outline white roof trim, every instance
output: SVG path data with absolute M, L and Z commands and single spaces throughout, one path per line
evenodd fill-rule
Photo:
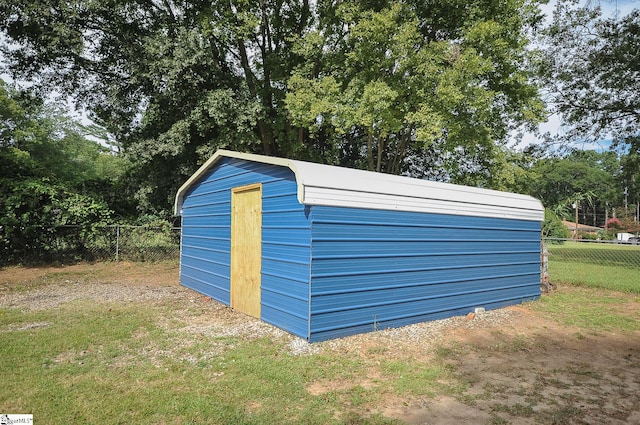
M 179 188 L 175 198 L 174 211 L 176 215 L 181 215 L 182 206 L 186 192 L 196 183 L 220 160 L 225 157 L 232 158 L 242 159 L 247 161 L 263 163 L 286 167 L 291 169 L 296 176 L 296 180 L 298 183 L 298 200 L 303 203 L 301 194 L 304 190 L 300 183 L 300 181 L 292 160 L 281 158 L 224 150 L 218 150 Z
M 298 186 L 297 195 L 298 201 L 303 204 L 433 213 L 542 221 L 544 217 L 544 209 L 540 201 L 530 196 L 518 194 L 431 181 L 366 171 L 266 156 L 219 150 L 188 179 L 180 188 L 176 196 L 175 207 L 176 214 L 181 214 L 182 204 L 186 193 L 216 162 L 225 157 L 243 159 L 249 161 L 288 167 L 294 172 Z

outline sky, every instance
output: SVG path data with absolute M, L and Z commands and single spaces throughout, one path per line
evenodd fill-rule
M 588 0 L 581 0 L 579 4 L 584 5 L 588 4 L 595 5 L 600 5 L 605 16 L 614 16 L 617 14 L 623 16 L 640 7 L 640 0 L 604 0 L 600 1 Z M 553 114 L 549 116 L 547 121 L 539 125 L 539 130 L 541 134 L 548 133 L 552 135 L 562 135 L 565 130 L 563 127 L 561 117 L 557 114 Z M 601 151 L 608 150 L 611 144 L 611 140 L 603 140 L 593 143 L 583 143 L 577 146 L 582 149 Z M 517 147 L 524 147 L 532 144 L 536 144 L 539 140 L 535 134 L 531 133 L 526 133 L 521 142 L 517 144 Z M 557 2 L 553 0 L 547 4 L 541 6 L 542 11 L 547 15 L 547 23 L 550 23 L 552 14 Z

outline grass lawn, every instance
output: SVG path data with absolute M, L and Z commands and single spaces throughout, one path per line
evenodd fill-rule
M 574 285 L 615 290 L 631 293 L 640 294 L 640 246 L 632 246 L 624 245 L 565 242 L 564 244 L 549 244 L 549 275 L 552 282 L 557 283 L 569 283 Z
M 640 330 L 640 312 L 628 306 L 634 306 L 640 303 L 640 296 L 631 296 L 625 292 L 562 285 L 557 291 L 547 296 L 542 297 L 539 301 L 530 303 L 529 307 L 533 310 L 544 314 L 567 326 L 577 327 L 586 331 L 597 332 L 613 332 L 636 331 Z
M 437 341 L 408 339 L 392 344 L 383 339 L 351 337 L 353 346 L 324 344 L 317 353 L 291 354 L 291 337 L 279 333 L 260 335 L 249 321 L 242 332 L 232 332 L 239 314 L 167 283 L 157 283 L 175 279 L 175 265 L 145 266 L 114 264 L 80 268 L 58 269 L 32 277 L 3 282 L 0 269 L 0 298 L 11 295 L 22 297 L 23 307 L 0 303 L 0 373 L 4 379 L 0 391 L 0 413 L 32 413 L 37 424 L 80 423 L 111 424 L 371 424 L 436 423 L 458 417 L 460 423 L 497 424 L 570 423 L 609 423 L 608 418 L 626 418 L 640 407 L 640 400 L 628 383 L 640 382 L 640 297 L 623 292 L 566 285 L 550 295 L 519 308 L 518 322 L 493 327 L 461 318 L 457 326 L 442 333 Z M 118 289 L 135 287 L 140 299 L 92 299 L 82 296 L 47 308 L 27 309 L 29 300 L 58 297 L 69 284 L 93 297 L 98 289 L 108 296 Z M 593 405 L 593 400 L 632 400 L 621 406 Z M 143 297 L 163 288 L 178 298 Z M 612 288 L 629 292 L 624 284 Z M 118 281 L 117 274 L 127 275 L 124 281 Z M 606 360 L 615 353 L 616 363 Z M 4 274 L 15 275 L 19 268 Z
M 358 400 L 375 401 L 379 394 L 362 388 L 337 391 L 321 396 L 313 396 L 305 389 L 309 382 L 320 379 L 348 378 L 352 374 L 362 372 L 360 361 L 339 356 L 294 356 L 284 353 L 280 344 L 275 344 L 268 338 L 247 341 L 240 337 L 201 337 L 199 341 L 180 342 L 173 331 L 158 325 L 155 319 L 166 316 L 172 306 L 123 306 L 75 303 L 54 311 L 27 313 L 4 309 L 0 313 L 0 329 L 14 329 L 3 332 L 0 347 L 0 369 L 5 377 L 0 393 L 2 412 L 33 412 L 38 423 L 154 424 L 159 423 L 191 424 L 202 423 L 220 424 L 337 423 L 334 414 L 345 401 L 357 404 Z M 415 376 L 427 375 L 435 382 L 442 374 L 438 369 L 432 374 L 430 365 L 415 365 Z M 211 361 L 185 361 L 192 353 L 196 358 L 205 350 L 225 352 Z M 376 416 L 367 419 L 369 424 L 393 422 Z M 169 345 L 184 343 L 184 348 Z

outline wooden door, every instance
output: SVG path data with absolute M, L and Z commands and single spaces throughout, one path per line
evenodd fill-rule
M 262 219 L 262 188 L 261 183 L 234 188 L 232 192 L 231 242 L 231 307 L 237 310 L 255 317 L 260 318 L 261 294 L 261 241 Z

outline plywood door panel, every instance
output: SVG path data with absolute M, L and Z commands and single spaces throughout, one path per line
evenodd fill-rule
M 261 183 L 232 189 L 231 251 L 231 307 L 254 317 L 260 318 L 261 292 L 261 238 L 262 216 L 262 190 Z

